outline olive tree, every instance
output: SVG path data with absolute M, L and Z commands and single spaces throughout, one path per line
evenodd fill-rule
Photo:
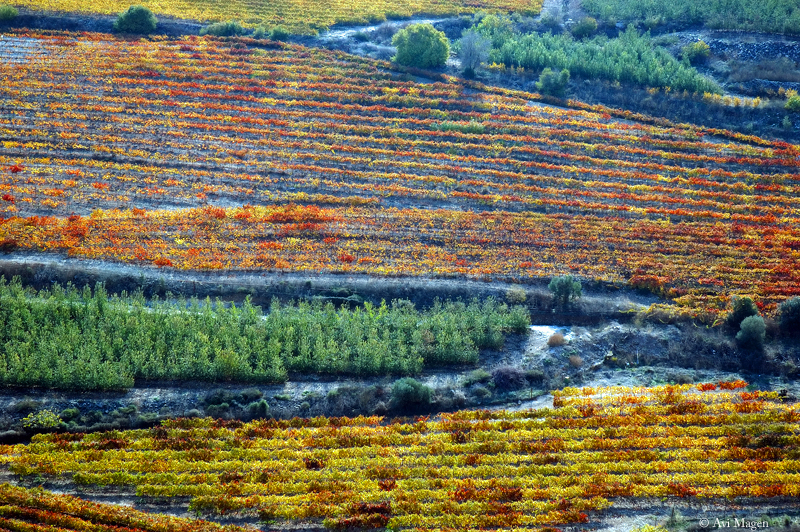
M 541 94 L 559 97 L 563 97 L 566 93 L 570 77 L 570 73 L 567 69 L 563 69 L 560 73 L 554 71 L 548 67 L 543 70 L 540 76 L 539 80 L 536 84 L 536 88 Z
M 556 300 L 562 307 L 566 308 L 570 301 L 581 297 L 582 290 L 581 283 L 573 278 L 570 274 L 569 276 L 554 277 L 549 284 L 548 288 L 553 293 Z
M 450 50 L 449 41 L 443 32 L 437 30 L 429 23 L 423 24 L 413 24 L 397 32 L 392 39 L 392 44 L 398 48 L 394 61 L 402 65 L 423 68 L 434 68 L 443 66 L 449 56 Z
M 130 7 L 124 12 L 119 15 L 113 26 L 115 31 L 122 33 L 137 34 L 141 34 L 145 35 L 155 32 L 157 25 L 157 20 L 153 13 L 148 8 L 139 5 L 135 5 Z
M 459 58 L 465 75 L 469 77 L 474 76 L 475 71 L 480 65 L 488 60 L 491 44 L 490 40 L 474 30 L 471 30 L 464 33 L 460 42 Z

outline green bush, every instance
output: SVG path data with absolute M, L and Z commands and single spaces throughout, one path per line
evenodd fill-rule
M 397 47 L 397 53 L 393 60 L 402 65 L 423 68 L 435 68 L 443 66 L 447 60 L 450 52 L 449 41 L 443 32 L 437 30 L 430 24 L 413 24 L 397 32 L 392 39 L 392 44 Z
M 748 317 L 758 315 L 758 308 L 750 297 L 742 297 L 734 296 L 731 310 L 726 318 L 726 323 L 735 330 L 737 330 L 744 319 Z
M 479 368 L 469 373 L 465 378 L 464 382 L 464 386 L 468 387 L 480 383 L 487 383 L 491 380 L 492 376 L 489 372 L 482 368 Z
M 800 34 L 800 9 L 795 9 L 791 16 L 786 19 L 784 23 L 784 31 L 785 33 L 797 35 Z
M 270 30 L 269 36 L 271 40 L 278 41 L 284 41 L 289 38 L 291 34 L 289 30 L 282 26 L 276 26 Z
M 200 35 L 209 35 L 221 37 L 232 36 L 239 36 L 244 35 L 246 31 L 239 22 L 231 20 L 227 21 L 214 23 L 204 27 L 200 31 Z
M 543 70 L 540 76 L 539 80 L 536 84 L 536 88 L 541 94 L 558 97 L 564 97 L 569 83 L 570 75 L 568 70 L 564 69 L 559 73 L 555 72 L 548 67 Z
M 759 350 L 764 347 L 766 328 L 764 320 L 761 316 L 750 316 L 741 321 L 740 330 L 736 336 L 736 341 L 743 347 L 748 349 Z
M 598 26 L 597 20 L 592 17 L 585 17 L 572 27 L 570 31 L 575 38 L 582 39 L 594 34 L 597 30 Z
M 222 403 L 220 404 L 214 404 L 210 405 L 205 408 L 206 415 L 215 418 L 223 418 L 227 417 L 230 413 L 231 405 L 228 403 Z
M 22 425 L 28 429 L 49 429 L 58 427 L 61 424 L 62 420 L 57 414 L 49 410 L 40 410 L 40 411 L 30 414 L 22 420 Z
M 489 14 L 482 17 L 479 23 L 472 28 L 479 34 L 491 40 L 491 46 L 494 48 L 499 48 L 507 41 L 517 34 L 514 24 L 510 17 L 506 15 Z
M 80 416 L 80 412 L 78 408 L 67 408 L 60 413 L 60 417 L 66 422 L 77 420 Z
M 124 12 L 119 15 L 113 26 L 116 32 L 132 34 L 140 34 L 144 35 L 152 33 L 156 30 L 157 24 L 157 20 L 154 14 L 147 8 L 143 6 L 135 5 L 130 7 Z
M 780 331 L 789 337 L 800 334 L 800 297 L 796 296 L 785 301 L 778 306 Z
M 285 41 L 292 33 L 283 26 L 276 26 L 271 29 L 268 29 L 262 26 L 258 26 L 254 31 L 252 37 L 256 39 L 270 39 L 276 41 Z
M 247 403 L 255 401 L 263 397 L 263 393 L 256 388 L 249 388 L 241 391 L 239 395 L 242 403 Z
M 571 275 L 552 278 L 548 286 L 549 289 L 553 294 L 558 304 L 563 307 L 566 308 L 571 301 L 581 297 L 582 293 L 581 283 L 573 278 Z
M 10 20 L 14 18 L 18 15 L 18 11 L 15 7 L 7 5 L 0 5 L 0 21 L 5 21 Z
M 505 295 L 506 299 L 509 303 L 518 304 L 522 304 L 526 302 L 527 298 L 527 293 L 523 288 L 519 287 L 512 287 L 507 290 Z
M 429 404 L 432 392 L 431 388 L 412 378 L 403 378 L 394 383 L 392 389 L 392 401 L 395 408 L 402 409 L 408 408 L 415 409 L 423 408 Z
M 692 64 L 699 64 L 706 60 L 710 55 L 710 46 L 701 40 L 682 47 L 682 57 Z
M 268 416 L 270 411 L 269 405 L 263 398 L 262 400 L 250 403 L 247 408 L 249 415 L 253 418 L 264 418 Z
M 787 93 L 787 100 L 784 106 L 785 110 L 792 112 L 800 112 L 800 95 L 798 95 L 797 91 L 792 90 Z

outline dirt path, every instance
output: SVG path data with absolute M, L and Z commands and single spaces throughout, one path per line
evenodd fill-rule
M 505 301 L 510 290 L 524 289 L 533 323 L 597 323 L 610 319 L 628 321 L 635 312 L 653 303 L 664 302 L 656 297 L 600 283 L 584 286 L 583 298 L 586 308 L 580 315 L 554 315 L 551 311 L 551 295 L 547 287 L 547 279 L 531 279 L 527 284 L 467 279 L 447 279 L 431 277 L 378 277 L 360 274 L 310 273 L 242 271 L 211 272 L 185 271 L 70 258 L 54 253 L 5 253 L 0 256 L 0 274 L 9 279 L 18 275 L 24 284 L 38 289 L 50 287 L 54 283 L 71 283 L 78 287 L 104 282 L 109 293 L 143 291 L 146 297 L 157 295 L 163 298 L 167 292 L 188 297 L 217 297 L 240 304 L 249 295 L 253 304 L 268 307 L 274 296 L 282 300 L 321 299 L 338 302 L 354 295 L 380 305 L 381 300 L 408 299 L 420 308 L 429 308 L 436 298 L 468 301 L 490 297 Z

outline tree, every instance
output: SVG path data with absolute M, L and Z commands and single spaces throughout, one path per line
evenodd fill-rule
M 571 32 L 573 36 L 579 39 L 590 36 L 595 33 L 598 27 L 597 20 L 591 17 L 585 17 L 572 27 Z
M 424 24 L 413 24 L 397 32 L 392 39 L 392 44 L 397 47 L 397 53 L 393 60 L 402 65 L 423 68 L 434 68 L 443 66 L 449 56 L 450 49 L 449 41 L 443 32 L 436 30 L 430 23 Z
M 149 34 L 155 32 L 157 25 L 157 20 L 153 13 L 147 8 L 143 6 L 135 5 L 128 8 L 128 10 L 120 14 L 114 24 L 114 30 L 121 33 L 138 34 Z
M 706 60 L 710 55 L 710 46 L 701 40 L 682 47 L 682 57 L 684 58 L 694 65 L 698 64 Z
M 18 11 L 15 7 L 8 5 L 0 5 L 0 21 L 5 21 L 10 20 L 14 18 L 18 15 Z
M 729 326 L 735 330 L 739 328 L 743 320 L 748 317 L 758 315 L 758 309 L 753 301 L 748 297 L 738 297 L 734 296 L 732 303 L 732 309 L 725 320 Z
M 516 33 L 513 21 L 508 15 L 502 15 L 490 14 L 482 17 L 480 21 L 475 28 L 478 33 L 490 39 L 493 48 L 501 48 L 505 42 L 511 39 Z
M 800 297 L 796 296 L 785 301 L 778 306 L 781 333 L 790 337 L 800 334 Z
M 536 84 L 536 89 L 543 94 L 558 97 L 564 97 L 570 78 L 570 73 L 566 68 L 558 74 L 548 67 L 543 70 L 540 76 L 539 80 Z
M 784 107 L 787 111 L 794 112 L 800 112 L 800 96 L 797 91 L 793 90 L 789 90 L 786 94 L 787 94 L 787 99 Z
M 553 277 L 548 287 L 562 307 L 566 308 L 570 301 L 581 297 L 582 288 L 581 283 L 570 276 Z
M 464 33 L 460 42 L 459 58 L 465 75 L 468 77 L 474 76 L 475 71 L 480 65 L 488 60 L 491 45 L 491 41 L 474 30 L 470 30 Z
M 744 348 L 755 350 L 761 350 L 764 344 L 766 328 L 765 323 L 762 317 L 756 315 L 745 318 L 741 323 L 740 330 L 736 336 L 736 341 Z
M 396 408 L 414 410 L 424 409 L 430 402 L 432 392 L 431 388 L 412 378 L 402 378 L 395 382 L 392 387 L 392 403 Z

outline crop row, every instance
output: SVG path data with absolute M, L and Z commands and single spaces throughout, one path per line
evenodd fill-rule
M 256 514 L 264 518 L 296 519 L 323 518 L 334 528 L 349 519 L 379 519 L 389 527 L 434 530 L 450 526 L 465 529 L 480 523 L 500 530 L 589 521 L 589 513 L 609 506 L 616 497 L 748 498 L 800 497 L 800 443 L 797 432 L 800 411 L 772 393 L 734 391 L 746 383 L 720 383 L 723 393 L 712 389 L 715 385 L 630 388 L 567 390 L 560 398 L 582 398 L 583 404 L 520 412 L 462 412 L 441 415 L 441 419 L 396 420 L 387 424 L 380 418 L 323 418 L 243 422 L 203 419 L 174 419 L 155 429 L 91 434 L 44 434 L 35 436 L 31 444 L 7 449 L 3 459 L 16 474 L 66 476 L 85 486 L 110 486 L 150 497 L 192 496 L 191 508 L 203 512 Z M 636 410 L 624 416 L 600 403 L 608 395 L 638 399 Z M 717 413 L 674 414 L 664 409 L 663 397 L 672 397 L 670 405 L 703 405 Z M 740 412 L 739 405 L 758 403 L 758 411 Z
M 98 532 L 242 532 L 246 529 L 231 525 L 225 526 L 205 521 L 184 519 L 163 515 L 149 514 L 121 506 L 90 502 L 68 495 L 57 495 L 41 489 L 29 489 L 3 484 L 0 488 L 0 530 L 27 532 L 39 531 L 56 532 L 81 531 L 91 530 Z
M 320 208 L 327 222 L 302 222 L 290 217 L 284 224 L 267 221 L 273 213 L 302 211 L 292 205 L 235 209 L 207 207 L 182 211 L 97 211 L 89 218 L 15 217 L 0 222 L 0 239 L 22 249 L 68 252 L 69 256 L 194 269 L 280 270 L 360 272 L 384 275 L 431 275 L 521 279 L 571 273 L 611 282 L 625 282 L 669 296 L 701 317 L 715 315 L 725 308 L 727 293 L 752 293 L 761 305 L 771 305 L 798 293 L 798 245 L 800 233 L 796 227 L 734 226 L 629 219 L 625 218 L 506 212 L 479 213 L 439 210 L 351 207 Z

